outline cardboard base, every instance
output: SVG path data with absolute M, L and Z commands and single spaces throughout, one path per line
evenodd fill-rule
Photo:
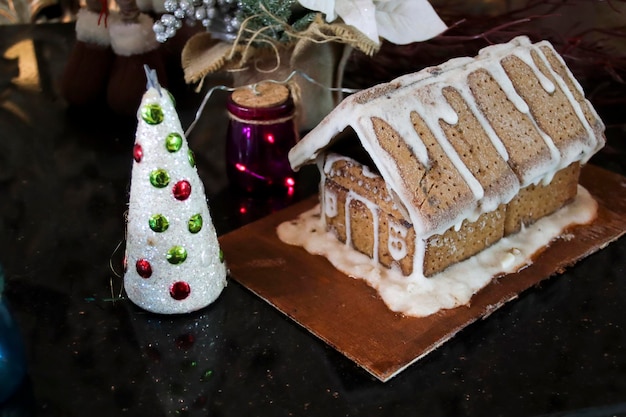
M 424 318 L 407 317 L 390 311 L 375 291 L 362 280 L 349 278 L 337 270 L 323 257 L 311 255 L 302 248 L 285 244 L 278 239 L 275 230 L 280 223 L 294 218 L 317 203 L 316 196 L 221 237 L 220 242 L 233 278 L 302 326 L 382 381 L 386 381 L 451 338 L 460 330 L 478 319 L 486 316 L 530 287 L 570 266 L 622 236 L 626 231 L 626 193 L 616 191 L 626 187 L 626 178 L 589 164 L 582 170 L 581 183 L 592 194 L 599 204 L 598 218 L 591 224 L 572 229 L 573 239 L 558 239 L 537 257 L 533 264 L 517 273 L 508 275 L 488 285 L 472 298 L 471 305 L 443 311 Z

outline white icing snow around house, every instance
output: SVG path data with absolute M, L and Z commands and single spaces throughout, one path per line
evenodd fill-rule
M 442 309 L 450 309 L 468 304 L 472 296 L 487 285 L 493 278 L 516 272 L 529 265 L 535 253 L 548 245 L 557 238 L 572 238 L 564 233 L 571 226 L 591 223 L 596 218 L 597 204 L 586 189 L 578 185 L 578 196 L 574 201 L 553 214 L 542 219 L 518 233 L 504 238 L 484 251 L 429 278 L 422 276 L 406 278 L 399 271 L 385 268 L 367 256 L 358 252 L 349 246 L 341 242 L 330 232 L 326 232 L 320 216 L 320 205 L 300 215 L 297 219 L 281 223 L 277 229 L 278 236 L 285 243 L 302 247 L 312 254 L 324 256 L 340 271 L 350 277 L 362 279 L 377 291 L 390 310 L 410 316 L 421 317 L 431 315 Z

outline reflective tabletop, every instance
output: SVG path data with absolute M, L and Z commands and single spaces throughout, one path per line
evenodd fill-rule
M 622 312 L 626 291 L 626 240 L 621 239 L 523 294 L 486 318 L 467 327 L 444 345 L 384 384 L 294 323 L 232 279 L 216 303 L 196 313 L 179 316 L 158 316 L 143 312 L 123 297 L 120 275 L 132 153 L 136 121 L 114 116 L 102 107 L 71 109 L 59 94 L 59 79 L 75 39 L 72 24 L 0 26 L 0 260 L 6 275 L 5 297 L 25 345 L 27 376 L 15 394 L 0 407 L 0 416 L 313 416 L 626 416 L 626 315 Z M 225 113 L 223 96 L 217 95 L 188 139 L 195 153 L 217 232 L 221 235 L 313 194 L 318 184 L 315 169 L 301 172 L 295 196 L 256 197 L 240 194 L 229 185 L 224 166 Z M 598 106 L 607 124 L 608 146 L 590 162 L 621 174 L 626 173 L 625 107 Z M 202 97 L 182 83 L 174 89 L 183 125 L 190 125 Z M 208 83 L 226 82 L 217 76 Z

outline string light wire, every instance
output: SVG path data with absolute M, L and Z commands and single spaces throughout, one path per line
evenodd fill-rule
M 329 87 L 319 82 L 304 72 L 299 70 L 294 70 L 283 80 L 275 80 L 271 79 L 241 87 L 229 87 L 221 85 L 215 86 L 209 89 L 205 95 L 197 111 L 196 111 L 194 119 L 185 132 L 187 138 L 198 122 L 211 96 L 217 91 L 221 91 L 232 92 L 241 88 L 250 88 L 254 93 L 258 95 L 257 86 L 261 83 L 270 83 L 284 85 L 289 84 L 298 75 L 308 82 L 331 92 L 339 92 L 347 94 L 351 94 L 360 91 L 359 89 L 355 89 L 339 87 Z

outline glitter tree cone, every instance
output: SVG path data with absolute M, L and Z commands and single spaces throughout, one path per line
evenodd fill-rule
M 130 300 L 140 307 L 151 312 L 165 314 L 178 314 L 191 312 L 205 307 L 217 299 L 226 284 L 226 268 L 207 204 L 203 185 L 198 175 L 192 152 L 189 148 L 171 97 L 168 91 L 159 85 L 154 71 L 148 71 L 148 88 L 142 99 L 138 113 L 138 126 L 133 153 L 134 161 L 132 170 L 126 240 L 126 271 L 124 277 L 125 290 Z

